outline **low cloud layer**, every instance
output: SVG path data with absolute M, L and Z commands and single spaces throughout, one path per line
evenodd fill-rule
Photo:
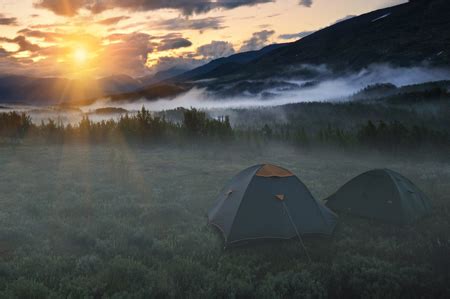
M 422 67 L 403 68 L 397 67 L 391 67 L 387 65 L 374 65 L 359 72 L 344 77 L 336 78 L 331 78 L 310 86 L 294 90 L 286 91 L 273 89 L 262 92 L 258 95 L 248 96 L 243 95 L 232 97 L 217 96 L 207 90 L 194 88 L 188 92 L 173 99 L 167 100 L 149 101 L 143 100 L 131 103 L 123 103 L 111 102 L 106 99 L 99 101 L 92 105 L 84 108 L 87 111 L 103 107 L 115 107 L 119 106 L 131 111 L 140 109 L 143 106 L 150 110 L 157 111 L 173 109 L 180 107 L 188 108 L 193 107 L 203 109 L 246 108 L 268 106 L 275 106 L 293 103 L 320 101 L 344 101 L 356 93 L 369 85 L 380 83 L 391 83 L 399 87 L 407 85 L 418 84 L 426 82 L 445 80 L 450 80 L 450 71 L 442 69 Z M 290 79 L 286 81 L 300 86 L 308 82 L 300 79 L 296 80 Z M 307 66 L 310 68 L 315 68 L 319 71 L 328 73 L 330 71 L 324 66 Z M 270 97 L 264 96 L 268 91 L 274 95 Z M 280 78 L 276 80 L 284 80 Z

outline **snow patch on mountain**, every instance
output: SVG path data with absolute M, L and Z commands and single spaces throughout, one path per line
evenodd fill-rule
M 372 20 L 371 22 L 375 22 L 379 20 L 383 19 L 389 16 L 390 14 L 391 16 L 391 13 L 387 13 L 387 14 L 381 16 L 377 18 Z

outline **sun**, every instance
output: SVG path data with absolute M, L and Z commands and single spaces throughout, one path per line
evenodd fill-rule
M 74 61 L 78 63 L 78 64 L 82 64 L 86 62 L 88 58 L 88 53 L 86 49 L 82 47 L 79 47 L 75 49 L 73 53 L 73 57 Z

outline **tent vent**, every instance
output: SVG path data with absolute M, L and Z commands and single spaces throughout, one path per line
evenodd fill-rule
M 285 195 L 283 194 L 277 194 L 279 195 L 275 195 L 276 199 L 281 200 L 279 201 L 283 201 L 285 199 Z
M 291 172 L 283 168 L 274 165 L 266 164 L 260 168 L 256 174 L 256 176 L 261 177 L 290 177 L 295 175 Z

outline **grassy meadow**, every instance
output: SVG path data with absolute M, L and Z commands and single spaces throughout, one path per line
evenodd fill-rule
M 121 144 L 29 144 L 0 146 L 0 298 L 207 298 L 366 297 L 449 298 L 450 288 L 450 161 L 431 156 L 419 159 L 411 155 L 378 153 L 374 151 L 314 150 L 274 142 L 260 143 L 185 145 L 130 145 L 125 142 Z M 341 215 L 339 224 L 332 238 L 306 238 L 305 243 L 313 262 L 309 262 L 296 240 L 263 242 L 224 250 L 222 237 L 214 228 L 207 225 L 206 214 L 225 182 L 244 168 L 263 162 L 269 162 L 288 168 L 298 175 L 318 199 L 325 198 L 354 176 L 373 168 L 390 168 L 403 174 L 417 184 L 432 200 L 434 215 L 411 226 L 398 227 Z

